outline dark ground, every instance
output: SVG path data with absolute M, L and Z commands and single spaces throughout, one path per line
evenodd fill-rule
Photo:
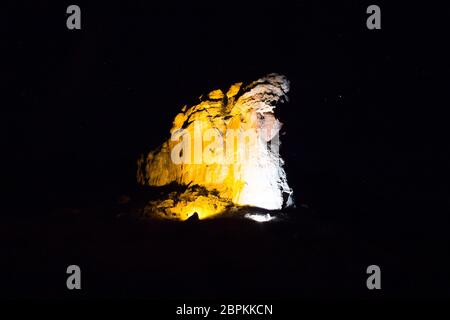
M 226 218 L 195 222 L 173 222 L 137 219 L 130 214 L 135 208 L 118 205 L 105 207 L 74 209 L 57 209 L 50 217 L 15 219 L 1 225 L 0 242 L 9 246 L 3 252 L 3 294 L 9 298 L 131 298 L 174 299 L 203 299 L 214 301 L 222 299 L 291 299 L 295 298 L 320 299 L 434 299 L 449 296 L 447 225 L 419 224 L 412 221 L 397 221 L 393 217 L 389 222 L 365 221 L 349 221 L 345 219 L 325 218 L 313 210 L 304 208 L 285 211 L 287 218 L 275 222 L 259 223 L 240 218 Z M 78 264 L 82 270 L 82 290 L 77 292 L 68 291 L 65 286 L 65 269 L 72 264 Z M 382 291 L 374 292 L 366 289 L 366 267 L 377 263 L 382 269 Z
M 1 298 L 103 298 L 107 297 L 198 298 L 367 298 L 372 299 L 449 298 L 449 164 L 446 103 L 439 95 L 446 92 L 444 48 L 449 36 L 444 31 L 446 11 L 438 6 L 379 4 L 382 9 L 382 30 L 367 31 L 365 9 L 370 2 L 299 1 L 296 5 L 260 4 L 256 7 L 236 6 L 157 5 L 135 1 L 79 4 L 82 9 L 82 31 L 68 31 L 65 25 L 67 3 L 14 1 L 2 11 L 1 27 L 7 50 L 2 50 L 3 74 L 7 79 L 1 108 L 2 192 L 0 235 Z M 147 200 L 135 182 L 135 160 L 167 138 L 173 116 L 186 103 L 193 103 L 201 93 L 239 81 L 250 81 L 272 72 L 284 73 L 291 81 L 290 103 L 279 107 L 279 118 L 285 123 L 282 150 L 290 185 L 295 189 L 297 209 L 289 212 L 290 220 L 264 225 L 241 219 L 221 219 L 190 224 L 136 220 L 133 213 Z M 79 293 L 66 290 L 66 268 L 71 263 L 82 267 L 83 288 Z M 366 289 L 366 268 L 375 263 L 382 269 L 382 291 L 373 292 Z M 132 197 L 128 208 L 116 203 L 122 194 Z
M 369 230 L 363 225 L 354 230 L 307 216 L 294 223 L 257 224 L 246 221 L 216 220 L 193 225 L 164 223 L 155 221 L 141 222 L 126 220 L 108 221 L 86 218 L 16 221 L 2 227 L 2 241 L 13 243 L 3 255 L 7 267 L 3 271 L 2 291 L 10 298 L 152 298 L 156 299 L 175 298 L 185 299 L 244 298 L 331 298 L 335 299 L 356 298 L 441 298 L 448 295 L 448 275 L 445 258 L 448 247 L 439 242 L 444 240 L 437 235 L 431 239 L 411 230 L 403 231 L 400 241 L 397 232 L 384 232 L 382 236 Z M 382 268 L 382 292 L 369 292 L 365 286 L 365 269 L 374 262 Z M 65 269 L 72 264 L 78 264 L 82 270 L 82 292 L 69 292 L 65 286 Z

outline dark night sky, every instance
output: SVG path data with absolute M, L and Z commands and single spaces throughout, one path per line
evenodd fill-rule
M 195 103 L 200 95 L 216 88 L 225 88 L 234 82 L 251 81 L 271 72 L 285 74 L 291 82 L 290 102 L 278 109 L 281 121 L 285 123 L 282 150 L 285 159 L 289 182 L 293 187 L 298 201 L 316 209 L 320 216 L 350 223 L 361 221 L 391 228 L 424 228 L 424 237 L 442 231 L 449 220 L 443 209 L 448 203 L 448 143 L 444 132 L 446 118 L 439 116 L 445 105 L 435 93 L 445 89 L 440 77 L 444 66 L 438 61 L 444 56 L 444 46 L 442 8 L 418 5 L 398 6 L 382 2 L 382 30 L 371 31 L 365 27 L 367 1 L 299 1 L 294 5 L 283 5 L 277 2 L 253 6 L 240 4 L 225 6 L 174 4 L 155 5 L 148 1 L 77 2 L 82 10 L 82 31 L 68 31 L 65 24 L 67 2 L 33 1 L 14 1 L 3 13 L 0 29 L 5 30 L 7 50 L 2 53 L 5 64 L 6 92 L 0 113 L 3 167 L 2 179 L 8 200 L 2 215 L 12 218 L 47 214 L 51 208 L 87 206 L 114 200 L 118 195 L 132 193 L 137 187 L 135 181 L 135 161 L 140 153 L 149 151 L 167 138 L 173 117 L 183 105 Z
M 438 37 L 437 33 L 428 32 L 433 26 L 406 24 L 404 17 L 413 16 L 418 8 L 388 7 L 383 12 L 383 29 L 369 32 L 365 26 L 365 3 L 352 3 L 300 2 L 296 5 L 264 4 L 255 7 L 245 6 L 153 5 L 142 2 L 131 2 L 82 5 L 82 31 L 68 31 L 65 26 L 65 3 L 44 2 L 11 5 L 6 25 L 8 47 L 14 49 L 6 56 L 8 95 L 12 98 L 2 111 L 2 130 L 6 130 L 7 159 L 10 169 L 5 172 L 9 188 L 20 193 L 31 191 L 32 200 L 57 199 L 61 196 L 91 195 L 100 190 L 124 192 L 134 184 L 134 163 L 137 156 L 162 142 L 167 136 L 173 116 L 186 103 L 194 103 L 199 95 L 217 87 L 224 87 L 236 81 L 250 81 L 270 72 L 284 73 L 292 82 L 291 103 L 280 108 L 280 116 L 285 125 L 285 150 L 290 181 L 299 189 L 298 195 L 304 202 L 313 201 L 304 196 L 321 197 L 322 191 L 330 195 L 340 191 L 336 184 L 342 183 L 353 189 L 341 195 L 344 202 L 369 201 L 374 192 L 387 197 L 395 186 L 390 182 L 402 183 L 414 176 L 426 175 L 432 168 L 416 166 L 433 145 L 418 128 L 438 129 L 427 124 L 431 97 L 425 93 L 434 77 L 436 62 L 425 59 Z M 323 189 L 316 192 L 305 186 L 306 180 Z M 355 190 L 367 198 L 359 199 L 351 193 Z M 419 127 L 412 123 L 420 119 Z

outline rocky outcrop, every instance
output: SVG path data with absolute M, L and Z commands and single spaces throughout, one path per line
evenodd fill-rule
M 196 212 L 201 220 L 218 214 L 230 206 L 248 205 L 268 209 L 279 209 L 292 204 L 292 190 L 288 185 L 286 175 L 279 152 L 279 132 L 282 125 L 275 115 L 276 106 L 286 101 L 289 83 L 285 76 L 271 74 L 247 85 L 235 83 L 225 92 L 221 90 L 212 91 L 196 105 L 191 107 L 184 106 L 181 111 L 175 118 L 170 132 L 171 137 L 159 147 L 138 160 L 137 181 L 143 185 L 160 186 L 175 183 L 187 187 L 183 193 L 170 193 L 167 199 L 151 202 L 145 210 L 158 216 L 181 220 L 186 220 Z

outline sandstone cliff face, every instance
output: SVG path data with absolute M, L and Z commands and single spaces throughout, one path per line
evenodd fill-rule
M 160 186 L 175 183 L 188 187 L 183 193 L 170 193 L 167 199 L 150 202 L 146 209 L 152 215 L 180 220 L 185 220 L 196 212 L 201 220 L 223 212 L 228 206 L 252 206 L 275 210 L 292 204 L 292 190 L 288 185 L 282 159 L 279 154 L 279 131 L 282 125 L 275 117 L 275 109 L 276 105 L 287 100 L 287 93 L 289 89 L 289 82 L 283 75 L 271 74 L 247 85 L 240 83 L 232 84 L 227 92 L 214 90 L 198 104 L 189 108 L 185 106 L 175 118 L 170 132 L 171 137 L 157 149 L 138 159 L 137 181 L 143 185 Z

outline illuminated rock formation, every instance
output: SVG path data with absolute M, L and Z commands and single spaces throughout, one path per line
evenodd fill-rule
M 282 124 L 276 119 L 274 111 L 277 104 L 286 101 L 289 83 L 285 76 L 271 74 L 247 85 L 240 83 L 233 84 L 225 93 L 220 90 L 214 90 L 198 104 L 189 108 L 185 106 L 175 118 L 170 132 L 172 136 L 157 149 L 150 152 L 146 157 L 142 156 L 138 161 L 137 179 L 142 185 L 161 186 L 174 183 L 187 187 L 184 192 L 176 192 L 169 194 L 167 199 L 150 202 L 145 211 L 158 216 L 184 221 L 197 211 L 200 219 L 208 218 L 224 211 L 227 207 L 244 205 L 276 210 L 292 204 L 292 190 L 288 185 L 282 159 L 279 154 L 279 131 Z

